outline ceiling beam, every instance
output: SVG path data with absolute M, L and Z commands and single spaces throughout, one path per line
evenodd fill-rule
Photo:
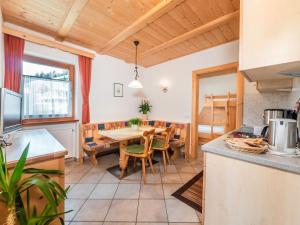
M 75 0 L 70 9 L 64 20 L 64 21 L 58 32 L 58 36 L 55 38 L 58 40 L 63 41 L 67 36 L 73 25 L 80 14 L 88 2 L 90 0 Z
M 10 28 L 6 26 L 3 26 L 2 28 L 2 32 L 6 34 L 10 34 L 10 35 L 18 37 L 28 41 L 53 48 L 59 49 L 63 51 L 69 52 L 73 54 L 85 56 L 90 58 L 94 58 L 95 56 L 95 54 L 79 49 L 60 43 L 56 41 L 52 41 L 44 38 L 21 31 Z
M 183 34 L 176 37 L 170 40 L 152 48 L 146 51 L 141 54 L 141 57 L 146 57 L 162 50 L 175 45 L 179 43 L 187 40 L 194 37 L 195 36 L 209 31 L 217 27 L 225 24 L 232 20 L 233 20 L 239 17 L 239 10 L 236 11 L 232 13 L 228 14 L 227 14 L 214 20 L 209 22 Z
M 162 0 L 162 1 L 150 10 L 145 14 L 139 18 L 132 24 L 126 28 L 109 41 L 97 52 L 101 53 L 106 53 L 110 50 L 129 37 L 134 34 L 148 25 L 177 6 L 183 2 L 185 0 Z

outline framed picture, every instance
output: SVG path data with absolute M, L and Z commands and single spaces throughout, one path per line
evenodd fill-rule
M 114 97 L 123 97 L 123 84 L 121 83 L 114 83 Z

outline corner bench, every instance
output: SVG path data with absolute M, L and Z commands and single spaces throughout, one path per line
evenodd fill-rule
M 93 165 L 97 165 L 96 155 L 99 153 L 106 153 L 118 148 L 119 146 L 119 142 L 115 140 L 104 137 L 99 134 L 99 130 L 108 130 L 115 129 L 124 128 L 128 126 L 128 121 L 113 121 L 115 122 L 110 122 L 94 123 L 84 124 L 80 126 L 80 147 L 81 145 L 79 156 L 81 164 L 84 158 L 84 153 L 88 156 L 91 161 Z M 171 125 L 175 127 L 175 131 L 170 141 L 170 147 L 174 153 L 172 157 L 174 159 L 178 158 L 179 152 L 182 147 L 185 147 L 185 159 L 189 159 L 190 149 L 190 123 L 181 123 L 164 121 L 154 120 L 146 120 L 142 121 L 142 125 L 147 126 L 160 127 L 162 128 L 171 126 Z

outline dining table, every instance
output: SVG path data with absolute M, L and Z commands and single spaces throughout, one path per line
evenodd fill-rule
M 125 151 L 129 141 L 139 139 L 137 138 L 142 138 L 144 132 L 147 131 L 154 129 L 156 134 L 162 133 L 165 129 L 166 128 L 162 128 L 150 126 L 141 126 L 137 128 L 139 129 L 134 129 L 130 127 L 113 129 L 114 130 L 100 130 L 99 133 L 100 135 L 114 140 L 119 142 L 120 155 L 119 162 L 120 170 L 125 169 Z

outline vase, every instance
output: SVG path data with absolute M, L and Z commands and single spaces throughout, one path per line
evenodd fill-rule
M 148 114 L 142 114 L 142 120 L 148 120 Z
M 131 129 L 135 131 L 139 130 L 138 129 L 138 125 L 133 124 L 132 126 L 131 124 Z

